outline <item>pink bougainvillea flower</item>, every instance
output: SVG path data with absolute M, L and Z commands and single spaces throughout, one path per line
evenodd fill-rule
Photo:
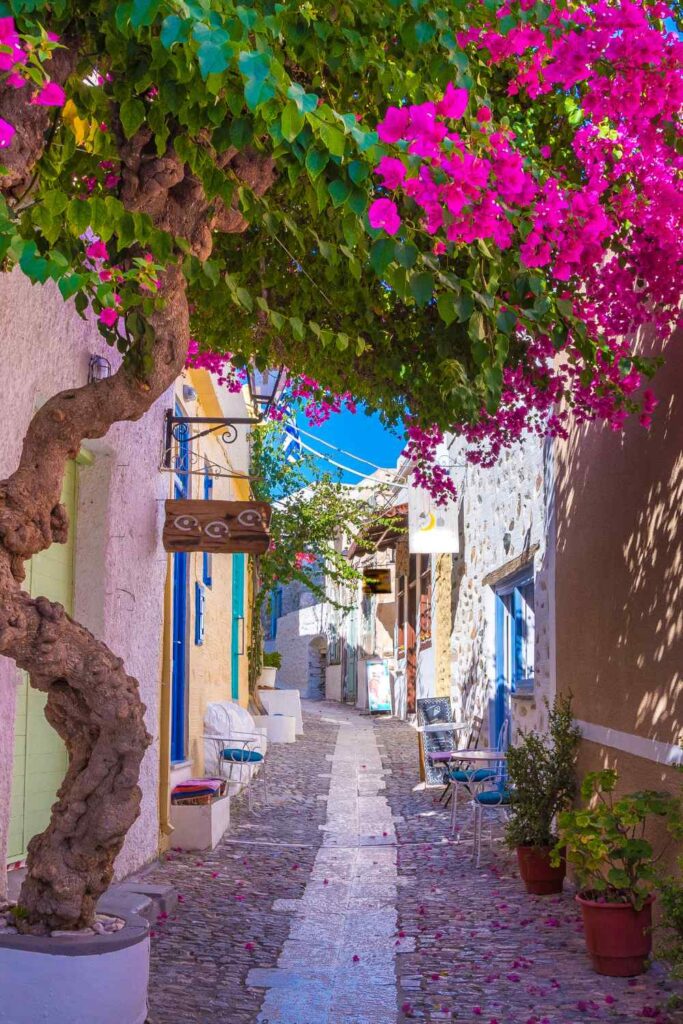
M 370 206 L 368 213 L 369 222 L 372 228 L 377 229 L 384 229 L 389 235 L 393 235 L 397 233 L 401 225 L 401 221 L 396 204 L 391 200 L 382 198 L 374 201 Z
M 492 119 L 492 112 L 488 106 L 483 106 L 478 110 L 477 115 L 477 120 L 481 123 L 489 123 Z
M 108 259 L 108 251 L 105 243 L 99 239 L 89 245 L 86 250 L 86 255 L 92 259 Z
M 249 951 L 253 951 L 255 949 L 255 945 L 251 942 L 247 942 L 244 946 L 245 950 Z
M 2 118 L 0 118 L 0 148 L 4 148 L 10 145 L 15 134 L 16 130 L 11 124 Z
M 444 117 L 455 119 L 461 118 L 466 110 L 469 98 L 467 89 L 454 87 L 452 83 L 448 83 L 442 99 L 437 105 L 437 109 L 439 114 Z
M 356 954 L 354 954 L 352 958 L 353 962 L 356 963 L 360 961 L 360 957 Z
M 104 307 L 99 315 L 99 319 L 105 326 L 110 327 L 115 325 L 119 316 L 118 312 L 113 307 Z
M 403 137 L 408 125 L 410 115 L 406 108 L 389 107 L 382 122 L 378 123 L 377 130 L 380 141 L 391 144 L 396 142 Z
M 385 156 L 380 161 L 374 173 L 383 178 L 383 184 L 388 188 L 393 190 L 399 187 L 404 182 L 406 174 L 406 167 L 400 159 Z
M 62 86 L 54 82 L 47 82 L 37 94 L 32 97 L 31 102 L 32 104 L 44 106 L 63 106 L 66 100 L 65 92 Z

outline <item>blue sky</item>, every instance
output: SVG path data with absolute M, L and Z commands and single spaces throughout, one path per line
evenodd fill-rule
M 367 458 L 380 466 L 389 468 L 394 467 L 404 445 L 403 439 L 385 428 L 376 415 L 366 416 L 361 407 L 356 414 L 345 411 L 332 417 L 323 426 L 309 426 L 305 417 L 300 412 L 297 416 L 297 425 L 315 436 L 353 454 Z M 355 462 L 347 457 L 315 443 L 310 437 L 302 435 L 301 440 L 336 461 L 350 466 L 362 472 L 372 472 L 371 467 Z M 360 478 L 354 474 L 344 473 L 341 478 L 347 483 L 357 482 Z M 324 468 L 325 462 L 319 464 Z

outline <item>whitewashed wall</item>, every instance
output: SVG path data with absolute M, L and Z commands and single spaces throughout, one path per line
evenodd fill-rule
M 459 486 L 462 493 L 462 552 L 453 562 L 452 588 L 451 689 L 457 712 L 480 710 L 486 716 L 495 678 L 495 595 L 491 587 L 482 585 L 483 578 L 507 563 L 535 544 L 540 545 L 534 559 L 535 605 L 535 683 L 533 700 L 512 699 L 513 725 L 519 728 L 544 728 L 547 719 L 543 697 L 552 701 L 555 688 L 554 665 L 554 525 L 552 513 L 552 454 L 550 446 L 533 437 L 527 437 L 523 443 L 504 455 L 496 467 L 487 470 L 469 466 L 460 472 Z M 456 441 L 451 448 L 452 461 L 463 464 L 462 442 Z
M 75 616 L 124 658 L 128 672 L 139 680 L 142 698 L 147 707 L 146 724 L 154 740 L 145 757 L 141 775 L 143 798 L 141 815 L 128 836 L 116 866 L 121 876 L 155 857 L 158 846 L 158 704 L 166 556 L 160 543 L 164 500 L 168 496 L 169 476 L 158 472 L 163 415 L 173 398 L 163 396 L 141 421 L 116 425 L 104 439 L 83 445 L 94 454 L 93 466 L 78 468 L 78 512 L 75 578 Z M 120 358 L 103 342 L 94 326 L 78 318 L 71 303 L 65 305 L 54 285 L 32 286 L 22 274 L 0 275 L 0 364 L 3 369 L 4 393 L 0 408 L 0 478 L 12 472 L 19 456 L 23 436 L 35 409 L 56 391 L 86 384 L 90 354 L 105 354 L 116 367 Z M 15 699 L 18 674 L 12 662 L 0 656 L 0 892 L 3 882 L 11 785 Z

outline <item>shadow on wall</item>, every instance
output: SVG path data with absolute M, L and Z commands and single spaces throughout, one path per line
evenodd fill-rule
M 325 682 L 327 659 L 327 650 L 328 642 L 326 636 L 320 635 L 311 639 L 308 648 L 308 666 L 307 699 L 320 700 L 325 699 Z
M 596 423 L 573 427 L 568 441 L 557 446 L 556 479 L 557 540 L 556 563 L 556 629 L 558 690 L 573 692 L 576 718 L 665 744 L 682 744 L 683 718 L 683 472 L 683 331 L 678 329 L 664 348 L 665 363 L 651 383 L 659 401 L 649 432 L 633 420 L 622 435 Z M 581 757 L 582 770 L 615 765 L 621 776 L 623 790 L 662 784 L 675 788 L 674 773 L 661 764 L 586 742 Z M 651 340 L 640 347 L 649 354 L 657 354 Z

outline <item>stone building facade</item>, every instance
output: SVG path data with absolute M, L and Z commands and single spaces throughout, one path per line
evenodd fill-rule
M 497 689 L 510 715 L 513 729 L 543 728 L 546 722 L 545 700 L 552 701 L 555 690 L 554 655 L 554 546 L 552 446 L 530 435 L 522 443 L 504 454 L 491 470 L 464 464 L 463 442 L 454 440 L 450 448 L 460 494 L 460 553 L 452 558 L 450 614 L 450 682 L 456 717 L 481 716 L 484 735 L 495 741 L 494 710 Z M 521 630 L 512 638 L 524 652 L 524 686 L 515 686 L 514 650 L 504 649 L 511 644 L 507 593 L 516 581 L 520 581 L 525 597 Z

